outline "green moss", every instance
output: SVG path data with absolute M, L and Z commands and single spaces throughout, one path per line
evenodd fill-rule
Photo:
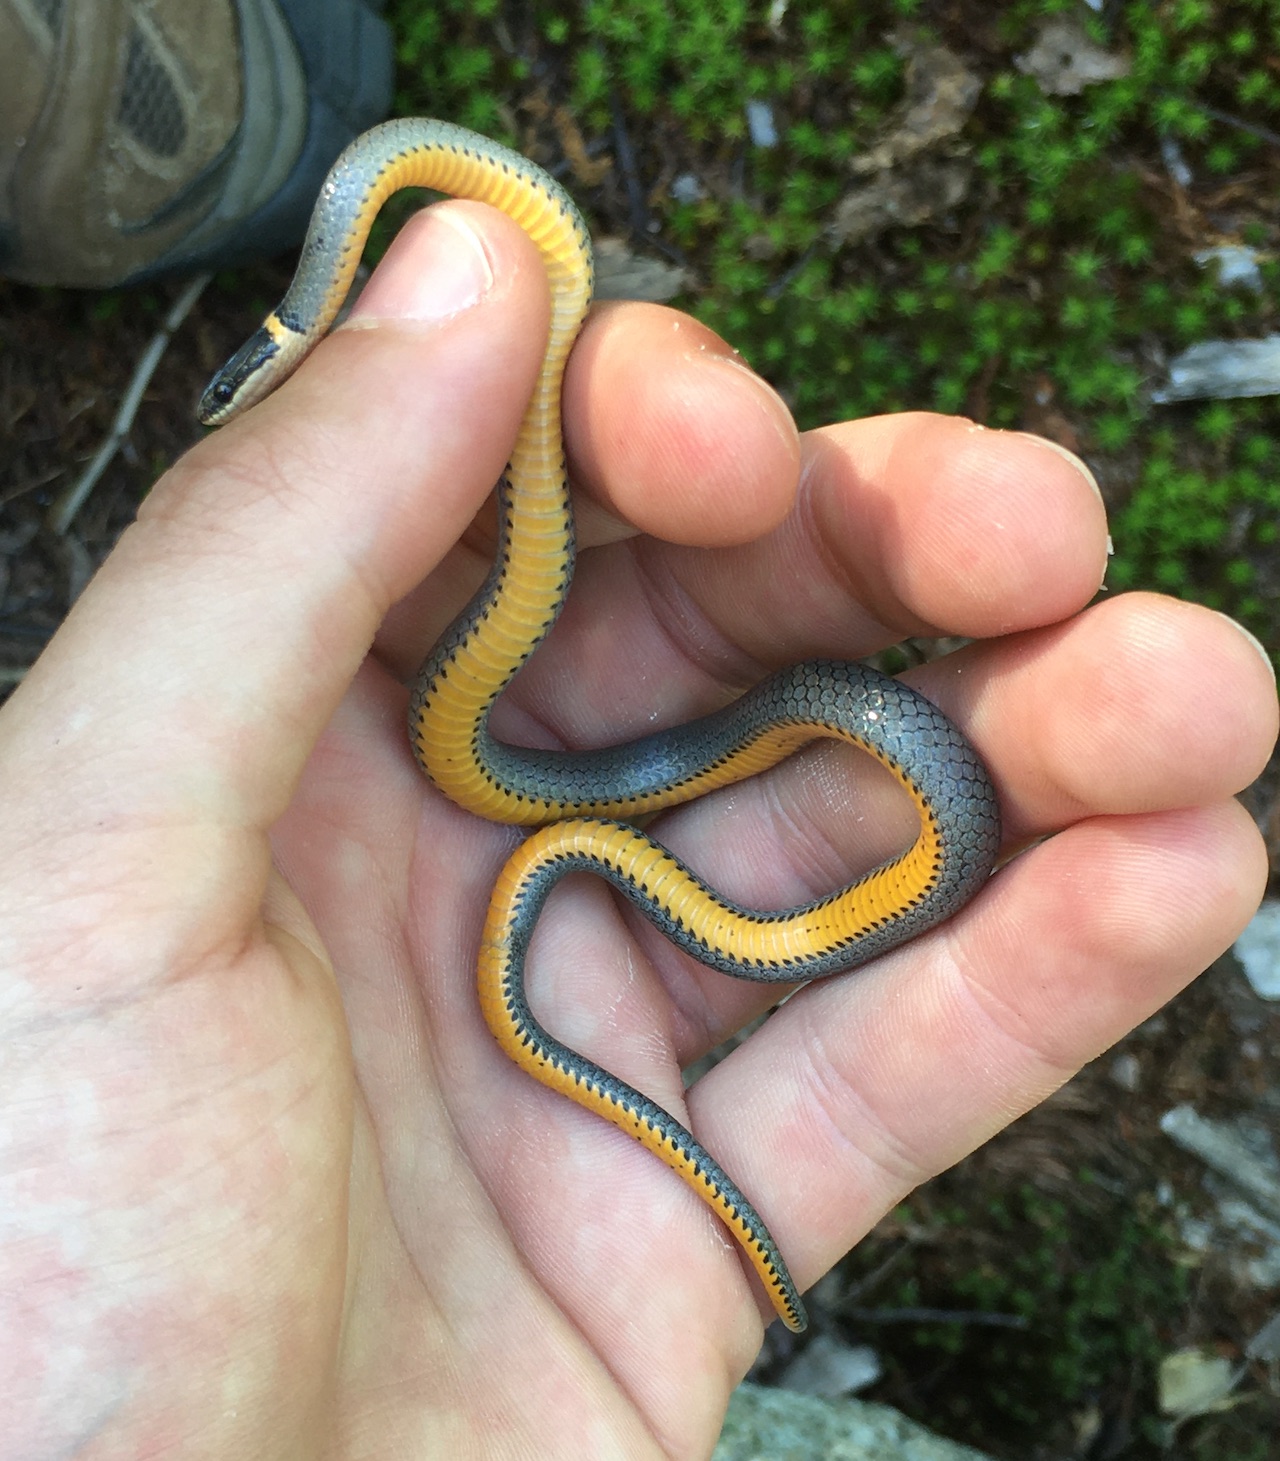
M 1175 140 L 1197 179 L 1217 186 L 1257 163 L 1260 139 L 1214 114 L 1270 129 L 1280 108 L 1280 77 L 1267 62 L 1280 37 L 1272 6 L 1247 0 L 1130 0 L 1086 21 L 1096 40 L 1129 60 L 1130 74 L 1069 97 L 1049 97 L 1015 63 L 1049 14 L 1081 15 L 1075 0 L 1017 0 L 1001 8 L 987 29 L 1004 50 L 976 50 L 960 18 L 935 36 L 984 73 L 980 101 L 956 142 L 972 173 L 966 197 L 949 215 L 836 248 L 828 240 L 832 210 L 850 188 L 866 182 L 849 165 L 887 132 L 903 94 L 905 59 L 885 37 L 904 19 L 945 22 L 948 11 L 903 0 L 837 0 L 787 8 L 772 26 L 763 5 L 734 0 L 593 0 L 571 10 L 539 0 L 520 34 L 498 26 L 494 2 L 392 0 L 403 77 L 398 109 L 446 115 L 513 142 L 514 103 L 534 93 L 565 104 L 585 137 L 611 148 L 615 115 L 625 117 L 645 186 L 662 181 L 673 137 L 680 164 L 702 180 L 706 197 L 690 204 L 652 193 L 650 214 L 665 240 L 690 258 L 702 286 L 685 304 L 728 338 L 785 393 L 803 424 L 906 407 L 980 411 L 992 425 L 1020 425 L 1032 381 L 1049 381 L 1101 475 L 1120 483 L 1115 582 L 1155 584 L 1247 609 L 1263 596 L 1236 592 L 1261 545 L 1261 524 L 1230 540 L 1224 524 L 1260 510 L 1261 488 L 1240 477 L 1236 436 L 1253 417 L 1232 402 L 1200 411 L 1148 405 L 1153 343 L 1170 352 L 1214 335 L 1265 333 L 1276 327 L 1268 302 L 1280 287 L 1280 264 L 1264 266 L 1268 293 L 1227 290 L 1191 261 L 1188 238 L 1173 227 L 1157 139 Z M 746 99 L 770 105 L 782 142 L 762 149 L 747 138 Z M 1180 449 L 1163 453 L 1153 443 L 1171 420 Z M 1275 247 L 1260 218 L 1251 241 Z M 1278 626 L 1254 621 L 1265 639 Z
M 1187 1299 L 1189 1286 L 1169 1219 L 1148 1199 L 1136 1205 L 1111 1198 L 1091 1171 L 1078 1175 L 1081 1200 L 1070 1205 L 1027 1186 L 973 1208 L 938 1198 L 935 1190 L 900 1207 L 894 1219 L 913 1233 L 917 1260 L 907 1273 L 879 1283 L 870 1298 L 875 1308 L 891 1312 L 922 1308 L 1003 1320 L 1001 1324 L 928 1322 L 877 1329 L 877 1346 L 887 1361 L 889 1394 L 897 1397 L 899 1373 L 904 1396 L 917 1389 L 911 1378 L 929 1374 L 935 1395 L 942 1377 L 956 1402 L 948 1406 L 946 1425 L 988 1445 L 1003 1437 L 1014 1454 L 1025 1454 L 1028 1438 L 1042 1435 L 1046 1415 L 1057 1419 L 1088 1406 L 1100 1394 L 1139 1387 L 1153 1393 L 1158 1368 Z M 873 1240 L 864 1257 L 870 1266 L 884 1262 Z

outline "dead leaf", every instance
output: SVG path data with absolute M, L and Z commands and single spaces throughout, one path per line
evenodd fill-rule
M 594 242 L 596 273 L 596 298 L 640 300 L 652 302 L 666 302 L 689 287 L 692 278 L 689 270 L 652 257 L 637 254 L 620 238 L 602 238 Z
M 902 172 L 887 172 L 870 182 L 847 193 L 836 207 L 829 230 L 830 236 L 837 245 L 861 240 L 891 227 L 919 224 L 958 205 L 967 194 L 972 174 L 971 164 L 962 159 L 937 160 L 921 159 L 914 167 Z
M 855 159 L 851 168 L 858 174 L 881 172 L 959 133 L 976 104 L 982 85 L 980 78 L 967 68 L 958 56 L 945 46 L 925 43 L 909 33 L 900 32 L 891 37 L 898 51 L 908 58 L 904 99 L 887 134 L 872 150 Z
M 1123 58 L 1106 51 L 1090 39 L 1077 19 L 1069 17 L 1058 17 L 1045 22 L 1031 50 L 1014 59 L 1018 68 L 1035 79 L 1042 91 L 1049 95 L 1077 95 L 1088 85 L 1121 78 L 1129 74 L 1129 63 Z

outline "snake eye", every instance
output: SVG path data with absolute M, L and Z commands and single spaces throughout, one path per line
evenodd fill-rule
M 236 383 L 219 374 L 202 393 L 197 409 L 197 416 L 202 425 L 211 426 L 221 424 L 233 407 L 236 391 Z
M 206 426 L 222 424 L 267 395 L 277 382 L 272 363 L 281 348 L 266 327 L 260 327 L 217 373 L 202 395 L 197 410 L 198 419 Z

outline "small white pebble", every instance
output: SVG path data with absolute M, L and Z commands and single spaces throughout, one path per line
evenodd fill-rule
M 776 147 L 778 140 L 778 135 L 771 105 L 767 102 L 754 100 L 746 102 L 746 113 L 751 141 L 754 145 L 766 148 Z
M 1111 1078 L 1116 1085 L 1128 1092 L 1137 1092 L 1141 1079 L 1141 1066 L 1136 1056 L 1128 1052 L 1122 1052 L 1113 1060 L 1110 1070 Z

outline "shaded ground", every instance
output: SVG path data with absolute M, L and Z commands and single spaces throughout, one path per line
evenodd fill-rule
M 1277 1295 L 1240 1279 L 1249 1244 L 1214 1242 L 1208 1252 L 1193 1251 L 1183 1240 L 1184 1223 L 1215 1213 L 1201 1164 L 1181 1152 L 1159 1131 L 1159 1117 L 1181 1101 L 1223 1117 L 1246 1111 L 1273 1132 L 1280 1127 L 1280 1006 L 1259 1000 L 1227 957 L 1171 1005 L 1087 1069 L 1054 1097 L 953 1170 L 921 1189 L 887 1220 L 820 1287 L 819 1304 L 835 1334 L 878 1350 L 887 1376 L 871 1393 L 948 1434 L 1015 1461 L 1162 1455 L 1152 1379 L 1161 1360 L 1176 1349 L 1199 1348 L 1248 1367 L 1239 1407 L 1186 1424 L 1170 1454 L 1223 1461 L 1280 1456 L 1280 1407 L 1273 1367 L 1246 1364 L 1241 1347 L 1277 1310 Z M 914 1310 L 948 1310 L 944 1322 L 913 1323 Z M 774 1328 L 769 1338 L 781 1350 L 791 1338 Z
M 1246 1366 L 1239 1407 L 1193 1421 L 1180 1433 L 1172 1454 L 1229 1461 L 1280 1455 L 1280 1386 L 1263 1365 L 1245 1365 L 1243 1345 L 1277 1307 L 1277 1297 L 1240 1282 L 1230 1251 L 1191 1252 L 1182 1241 L 1184 1219 L 1212 1207 L 1198 1163 L 1182 1155 L 1157 1129 L 1162 1112 L 1184 1100 L 1215 1116 L 1249 1112 L 1280 1130 L 1280 1009 L 1257 1000 L 1229 959 L 1045 1106 L 918 1194 L 878 1230 L 815 1295 L 816 1327 L 879 1350 L 887 1375 L 873 1393 L 949 1434 L 1011 1458 L 1156 1456 L 1153 1378 L 1160 1357 L 1183 1346 L 1204 1347 Z M 106 434 L 134 366 L 178 286 L 97 297 L 0 284 L 0 673 L 12 681 L 39 652 L 160 471 L 200 435 L 191 410 L 204 381 L 284 291 L 288 267 L 266 265 L 213 282 L 181 331 L 147 393 L 127 443 L 63 539 L 43 526 L 49 506 Z M 705 169 L 705 155 L 669 128 L 604 139 L 616 161 L 590 189 L 596 224 L 623 237 L 631 234 L 638 201 L 624 164 L 631 148 L 665 159 L 665 176 Z M 521 97 L 528 141 L 571 176 L 587 163 L 573 119 L 556 121 Z M 1027 379 L 1023 423 L 1078 448 L 1089 427 Z M 1274 767 L 1247 796 L 1280 871 L 1280 777 Z M 773 1374 L 796 1341 L 772 1332 L 761 1374 Z M 1100 474 L 1115 506 L 1122 506 L 1128 479 L 1115 460 Z M 1187 215 L 1171 208 L 1167 225 L 1184 249 Z M 954 1311 L 947 1322 L 924 1323 L 911 1316 L 923 1308 Z M 1186 429 L 1188 454 L 1205 449 L 1176 410 L 1172 430 Z M 1261 568 L 1266 582 L 1280 582 L 1275 553 Z M 1258 203 L 1259 219 L 1271 229 L 1270 204 Z M 887 252 L 881 261 L 889 282 L 896 264 Z M 981 416 L 981 392 L 966 404 Z
M 44 525 L 51 505 L 91 458 L 107 435 L 138 360 L 178 290 L 177 283 L 112 294 L 35 289 L 0 281 L 0 676 L 9 684 L 42 648 L 89 577 L 130 521 L 154 479 L 201 435 L 193 406 L 213 370 L 254 327 L 288 281 L 288 265 L 265 265 L 224 289 L 212 285 L 173 343 L 147 391 L 124 448 L 108 468 L 66 535 L 60 538 Z

